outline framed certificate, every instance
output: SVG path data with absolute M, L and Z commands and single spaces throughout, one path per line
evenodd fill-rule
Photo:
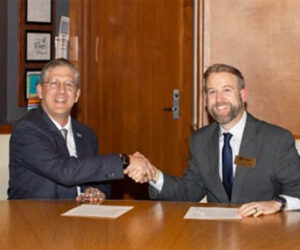
M 45 31 L 27 31 L 26 34 L 26 53 L 25 51 L 26 56 L 26 60 L 27 62 L 34 61 L 47 61 L 51 60 L 51 46 L 52 36 L 51 32 Z
M 27 0 L 26 9 L 26 22 L 28 23 L 47 24 L 51 24 L 52 22 L 52 0 Z

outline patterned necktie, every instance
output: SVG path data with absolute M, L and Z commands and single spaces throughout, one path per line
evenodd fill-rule
M 224 144 L 222 152 L 222 164 L 223 184 L 230 200 L 231 200 L 231 196 L 233 180 L 233 162 L 232 158 L 233 158 L 232 154 L 232 150 L 230 145 L 230 141 L 232 137 L 232 134 L 228 133 L 224 133 Z
M 68 130 L 65 128 L 60 129 L 61 132 L 66 142 L 67 142 L 67 140 Z

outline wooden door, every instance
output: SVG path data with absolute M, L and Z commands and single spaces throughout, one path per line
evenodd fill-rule
M 188 161 L 188 142 L 191 124 L 192 59 L 192 0 L 186 0 L 94 0 L 76 1 L 71 1 L 71 26 L 72 36 L 79 36 L 80 52 L 78 64 L 82 73 L 82 90 L 83 94 L 77 108 L 78 118 L 90 126 L 97 132 L 100 143 L 100 150 L 101 154 L 125 152 L 131 153 L 138 151 L 147 156 L 153 164 L 165 172 L 176 175 L 182 175 Z M 134 184 L 132 180 L 114 182 L 113 187 L 114 197 L 124 197 L 147 198 L 147 185 Z M 180 118 L 174 121 L 172 113 L 163 110 L 167 107 L 173 107 L 173 89 L 179 89 Z

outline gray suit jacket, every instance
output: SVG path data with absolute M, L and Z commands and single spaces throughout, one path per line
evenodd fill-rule
M 249 167 L 238 165 L 236 169 L 233 186 L 231 203 L 240 204 L 255 201 L 271 200 L 280 194 L 285 194 L 291 196 L 300 198 L 300 160 L 295 145 L 294 138 L 290 132 L 281 128 L 256 119 L 248 113 L 246 124 L 240 148 L 239 155 L 255 158 L 256 162 L 255 167 Z M 160 194 L 155 188 L 150 186 L 149 189 L 150 198 L 154 199 L 186 201 L 200 201 L 206 194 L 208 202 L 223 203 L 230 203 L 220 178 L 219 173 L 219 148 L 218 144 L 219 138 L 219 126 L 216 122 L 197 131 L 190 137 L 190 154 L 189 167 L 185 172 L 183 177 L 176 177 L 164 174 L 164 185 Z

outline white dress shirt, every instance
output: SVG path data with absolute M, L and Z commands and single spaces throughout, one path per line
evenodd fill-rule
M 245 126 L 246 124 L 247 113 L 245 111 L 242 117 L 239 122 L 228 131 L 224 130 L 222 126 L 220 126 L 219 143 L 219 160 L 220 158 L 219 165 L 219 174 L 222 182 L 223 178 L 222 177 L 222 151 L 224 143 L 224 137 L 223 133 L 230 133 L 233 135 L 230 141 L 230 145 L 232 149 L 233 157 L 233 162 L 236 156 L 237 155 L 239 155 L 239 151 Z M 235 176 L 236 169 L 236 165 L 233 163 L 233 176 Z
M 76 147 L 75 143 L 74 136 L 71 124 L 71 117 L 69 116 L 67 124 L 64 126 L 63 127 L 51 117 L 49 115 L 49 117 L 51 120 L 60 131 L 62 130 L 60 129 L 66 129 L 67 131 L 67 138 L 66 142 L 67 146 L 70 156 L 77 158 L 77 154 Z M 82 194 L 81 191 L 80 186 L 78 186 L 76 187 L 77 191 L 77 195 L 81 195 Z

